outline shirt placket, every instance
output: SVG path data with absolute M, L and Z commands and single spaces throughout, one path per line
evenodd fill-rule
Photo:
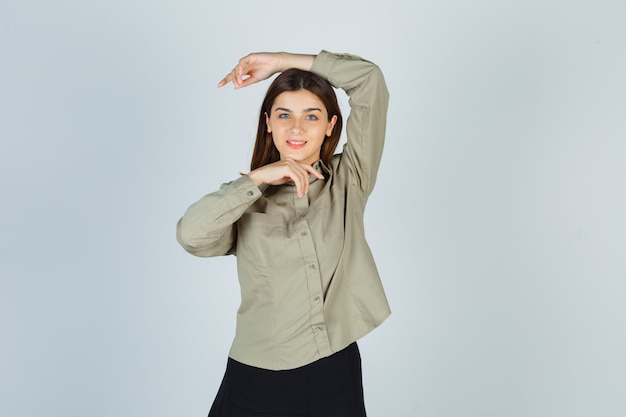
M 296 232 L 298 235 L 305 272 L 306 286 L 308 293 L 310 316 L 310 328 L 320 355 L 325 356 L 332 354 L 332 349 L 331 349 L 323 313 L 324 306 L 322 282 L 320 274 L 320 268 L 310 228 L 307 217 L 309 208 L 308 196 L 304 196 L 300 198 L 294 193 L 294 203 L 296 214 Z

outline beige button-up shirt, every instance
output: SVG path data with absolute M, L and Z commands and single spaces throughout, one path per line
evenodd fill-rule
M 311 70 L 327 79 L 334 87 L 344 89 L 350 98 L 351 112 L 346 124 L 347 143 L 342 153 L 334 156 L 327 167 L 320 160 L 313 166 L 326 176 L 324 181 L 312 176 L 308 194 L 299 199 L 293 184 L 257 187 L 246 175 L 222 186 L 219 190 L 204 197 L 189 207 L 177 225 L 177 240 L 190 254 L 205 257 L 235 253 L 241 290 L 241 304 L 237 314 L 236 334 L 230 352 L 230 357 L 248 365 L 273 370 L 291 369 L 310 363 L 340 350 L 365 335 L 384 321 L 390 311 L 374 260 L 365 238 L 363 217 L 367 199 L 373 189 L 383 149 L 388 101 L 388 94 L 382 73 L 377 66 L 356 56 L 322 51 L 316 58 Z

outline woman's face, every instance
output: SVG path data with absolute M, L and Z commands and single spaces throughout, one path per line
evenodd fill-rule
M 268 132 L 272 134 L 273 141 L 280 154 L 281 159 L 290 158 L 301 163 L 312 164 L 320 158 L 321 147 L 326 136 L 330 136 L 337 119 L 334 115 L 329 122 L 327 111 L 323 103 L 316 95 L 305 89 L 284 92 L 277 96 L 272 105 L 270 115 L 266 115 Z

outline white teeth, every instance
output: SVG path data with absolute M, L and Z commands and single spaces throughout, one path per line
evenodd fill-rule
M 305 141 L 288 141 L 288 143 L 295 145 L 302 145 L 306 143 Z

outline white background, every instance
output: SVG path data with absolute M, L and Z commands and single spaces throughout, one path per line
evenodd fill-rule
M 234 258 L 202 259 L 187 255 L 175 242 L 175 223 L 190 203 L 248 169 L 259 106 L 268 83 L 237 91 L 215 85 L 247 53 L 261 49 L 316 53 L 321 49 L 358 54 L 375 62 L 384 70 L 391 94 L 386 149 L 377 186 L 368 206 L 366 230 L 394 312 L 389 320 L 360 342 L 369 417 L 594 417 L 626 415 L 626 48 L 625 4 L 620 0 L 417 1 L 215 2 L 194 0 L 0 1 L 0 415 L 74 417 L 206 416 L 222 376 L 239 300 Z

